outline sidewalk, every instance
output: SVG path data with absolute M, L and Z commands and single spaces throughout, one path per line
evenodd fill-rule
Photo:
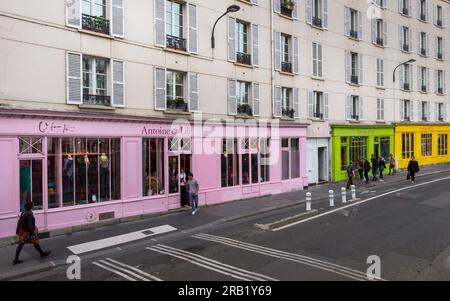
M 296 206 L 305 202 L 305 194 L 310 191 L 313 195 L 313 201 L 328 199 L 328 190 L 334 190 L 336 200 L 339 196 L 341 188 L 345 186 L 345 182 L 332 183 L 310 187 L 306 190 L 266 196 L 199 208 L 199 213 L 193 218 L 189 213 L 189 209 L 181 209 L 172 211 L 168 213 L 149 215 L 136 220 L 98 227 L 92 230 L 86 230 L 75 235 L 62 235 L 42 240 L 43 249 L 48 248 L 53 252 L 49 259 L 41 260 L 32 246 L 25 246 L 20 258 L 26 262 L 18 266 L 12 266 L 16 245 L 11 245 L 0 248 L 0 280 L 16 278 L 20 275 L 50 270 L 57 266 L 65 265 L 65 259 L 70 253 L 65 247 L 78 243 L 90 241 L 146 229 L 150 227 L 168 224 L 172 225 L 181 230 L 222 223 L 222 222 L 236 220 L 274 210 Z M 385 175 L 385 182 L 370 182 L 366 184 L 359 180 L 354 181 L 359 195 L 365 191 L 376 190 L 376 187 L 403 181 L 406 182 L 406 171 L 401 171 L 393 176 Z M 420 184 L 420 177 L 450 171 L 450 163 L 431 166 L 422 167 L 417 179 Z

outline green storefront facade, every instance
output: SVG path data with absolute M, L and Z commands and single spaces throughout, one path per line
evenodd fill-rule
M 332 181 L 337 182 L 347 179 L 346 169 L 350 162 L 366 158 L 370 160 L 372 154 L 384 157 L 388 161 L 389 155 L 394 153 L 394 127 L 382 125 L 361 126 L 357 125 L 331 125 L 332 133 Z

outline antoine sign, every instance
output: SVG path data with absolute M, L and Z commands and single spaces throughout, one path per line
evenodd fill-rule
M 183 136 L 190 135 L 190 127 L 180 126 L 176 128 L 165 128 L 159 127 L 159 128 L 144 126 L 142 130 L 141 134 L 147 136 Z

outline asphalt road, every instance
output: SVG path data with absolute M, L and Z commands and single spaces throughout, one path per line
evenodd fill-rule
M 444 174 L 422 177 L 414 186 L 406 182 L 389 184 L 365 191 L 359 196 L 364 203 L 349 203 L 346 208 L 326 213 L 329 208 L 325 199 L 313 205 L 324 215 L 296 224 L 297 219 L 283 224 L 286 228 L 275 231 L 259 229 L 255 224 L 267 224 L 304 212 L 304 206 L 287 208 L 229 222 L 215 222 L 217 217 L 200 211 L 194 217 L 185 213 L 115 226 L 118 235 L 168 223 L 178 229 L 173 232 L 81 255 L 81 280 L 162 280 L 166 281 L 233 280 L 367 280 L 366 272 L 370 265 L 367 261 L 368 257 L 374 255 L 379 257 L 381 278 L 385 280 L 450 280 L 450 181 L 449 172 Z M 67 247 L 73 244 L 95 240 L 99 237 L 101 230 L 72 235 L 63 239 L 46 240 L 46 244 L 55 250 L 56 257 L 63 258 L 71 254 Z M 21 280 L 67 280 L 66 273 L 67 266 L 62 266 L 46 272 L 27 276 Z

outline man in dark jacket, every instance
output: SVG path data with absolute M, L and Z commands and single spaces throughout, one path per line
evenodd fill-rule
M 371 157 L 372 169 L 373 179 L 371 180 L 375 181 L 379 179 L 377 177 L 378 165 L 378 159 L 373 155 Z
M 350 188 L 353 184 L 354 170 L 354 166 L 352 160 L 347 168 L 347 174 L 348 178 L 347 187 L 346 185 L 347 190 L 350 189 Z
M 365 183 L 368 183 L 369 181 L 369 173 L 371 169 L 371 167 L 370 163 L 367 159 L 363 159 L 364 161 L 364 173 Z
M 407 168 L 409 176 L 411 180 L 411 183 L 414 184 L 415 182 L 415 174 L 419 172 L 420 170 L 418 162 L 416 161 L 414 156 L 413 156 L 410 161 Z

